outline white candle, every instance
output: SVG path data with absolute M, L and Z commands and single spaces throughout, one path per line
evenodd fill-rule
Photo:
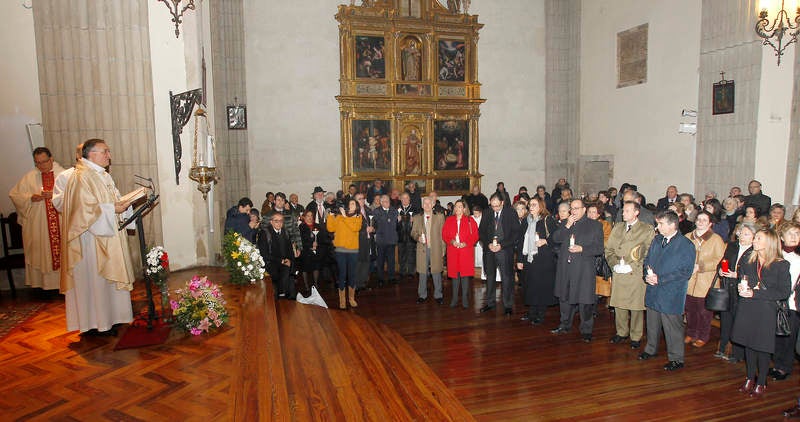
M 213 146 L 213 138 L 210 134 L 207 138 L 207 159 L 208 167 L 215 167 L 214 147 Z

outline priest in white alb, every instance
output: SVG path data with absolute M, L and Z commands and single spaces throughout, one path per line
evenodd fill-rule
M 65 295 L 67 330 L 112 335 L 117 334 L 115 325 L 130 322 L 133 318 L 130 292 L 133 286 L 134 276 L 126 233 L 118 230 L 122 213 L 128 209 L 130 203 L 120 201 L 120 194 L 106 168 L 110 165 L 111 152 L 104 140 L 90 139 L 83 144 L 82 157 L 68 181 L 63 193 L 62 232 L 63 262 L 61 276 L 61 292 Z
M 46 290 L 59 289 L 61 258 L 61 249 L 59 216 L 52 202 L 55 179 L 64 169 L 53 160 L 51 152 L 46 147 L 37 147 L 33 153 L 35 168 L 30 171 L 12 188 L 9 195 L 17 211 L 17 222 L 22 226 L 23 246 L 25 254 L 25 285 Z

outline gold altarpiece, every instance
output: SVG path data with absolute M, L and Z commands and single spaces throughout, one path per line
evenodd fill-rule
M 340 93 L 337 97 L 341 115 L 342 184 L 344 191 L 351 183 L 363 188 L 378 178 L 398 188 L 414 180 L 423 191 L 435 190 L 443 194 L 463 194 L 480 182 L 479 165 L 479 122 L 481 99 L 477 71 L 477 45 L 482 24 L 478 23 L 477 16 L 468 15 L 469 0 L 448 0 L 442 4 L 436 0 L 368 0 L 339 6 L 336 18 L 339 23 L 340 69 Z

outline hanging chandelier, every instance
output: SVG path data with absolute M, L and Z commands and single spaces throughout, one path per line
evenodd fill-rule
M 764 38 L 763 45 L 768 45 L 772 47 L 778 59 L 776 63 L 780 66 L 782 56 L 787 46 L 797 42 L 798 30 L 800 26 L 800 7 L 795 7 L 793 18 L 786 9 L 784 0 L 781 0 L 781 7 L 774 19 L 771 23 L 768 18 L 769 13 L 768 2 L 762 0 L 762 7 L 759 15 L 759 19 L 755 26 L 755 30 L 759 37 Z M 790 4 L 795 2 L 790 0 Z
M 216 161 L 214 140 L 205 110 L 201 107 L 194 113 L 195 121 L 195 128 L 193 140 L 194 153 L 189 178 L 198 183 L 197 189 L 202 193 L 204 200 L 208 198 L 208 194 L 211 189 L 212 184 L 216 184 L 218 180 L 215 161 Z

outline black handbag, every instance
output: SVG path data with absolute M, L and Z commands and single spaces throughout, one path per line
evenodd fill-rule
M 730 294 L 729 290 L 721 285 L 718 287 L 713 287 L 719 280 L 719 275 L 715 273 L 714 279 L 705 299 L 705 306 L 707 310 L 720 312 L 729 310 L 730 302 Z
M 791 328 L 789 320 L 790 318 L 790 309 L 787 300 L 777 300 L 777 315 L 776 336 L 790 336 L 791 332 Z
M 599 255 L 595 257 L 595 262 L 596 276 L 603 278 L 605 280 L 609 280 L 612 276 L 612 270 L 609 265 L 604 255 Z

